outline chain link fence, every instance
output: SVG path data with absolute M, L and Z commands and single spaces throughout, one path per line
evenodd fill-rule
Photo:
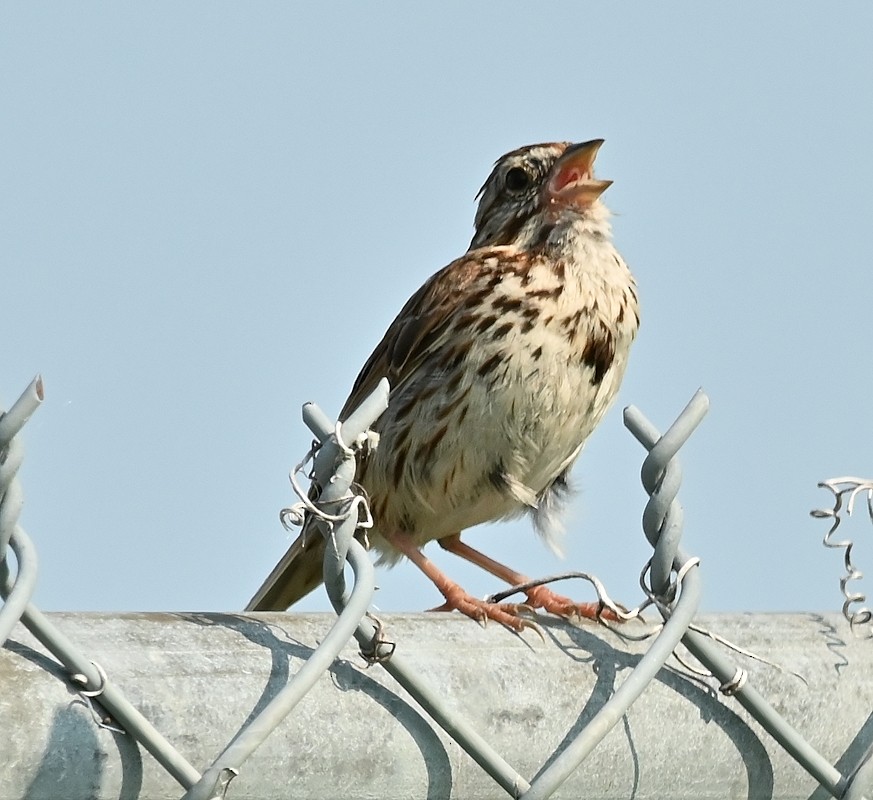
M 36 552 L 18 521 L 22 498 L 16 474 L 23 458 L 19 432 L 43 399 L 43 384 L 38 377 L 0 419 L 0 586 L 5 602 L 0 611 L 0 643 L 7 642 L 19 620 L 55 660 L 34 657 L 29 647 L 10 639 L 6 647 L 9 658 L 26 659 L 68 683 L 78 702 L 88 707 L 93 725 L 110 735 L 136 740 L 181 787 L 183 800 L 214 800 L 246 791 L 246 763 L 327 673 L 337 680 L 340 656 L 354 637 L 367 664 L 384 671 L 439 728 L 508 796 L 530 800 L 555 797 L 618 725 L 627 726 L 631 708 L 657 682 L 667 682 L 667 660 L 678 657 L 682 675 L 706 686 L 713 677 L 719 694 L 736 702 L 817 784 L 822 795 L 851 800 L 873 796 L 873 723 L 864 725 L 836 767 L 783 716 L 784 698 L 775 697 L 776 708 L 755 686 L 749 670 L 736 662 L 752 655 L 695 622 L 702 590 L 699 560 L 682 549 L 682 508 L 676 499 L 682 475 L 676 455 L 706 415 L 709 399 L 699 391 L 663 435 L 636 408 L 629 406 L 624 415 L 625 426 L 647 452 L 640 475 L 649 499 L 643 514 L 643 530 L 654 551 L 639 580 L 646 600 L 629 613 L 613 602 L 597 579 L 582 572 L 557 576 L 590 579 L 602 603 L 625 619 L 637 619 L 644 608 L 652 608 L 663 621 L 657 625 L 612 625 L 605 635 L 622 637 L 640 655 L 627 662 L 626 677 L 592 706 L 590 697 L 577 698 L 584 723 L 574 726 L 535 774 L 521 774 L 440 685 L 428 677 L 414 657 L 417 636 L 426 638 L 425 625 L 406 631 L 406 640 L 389 633 L 385 624 L 368 612 L 375 588 L 374 567 L 360 540 L 363 499 L 353 489 L 357 453 L 371 425 L 388 405 L 388 386 L 385 380 L 340 427 L 310 403 L 304 407 L 303 418 L 317 442 L 298 470 L 309 469 L 325 491 L 313 502 L 295 481 L 301 500 L 318 519 L 326 542 L 323 579 L 337 616 L 335 623 L 276 692 L 263 697 L 213 762 L 195 768 L 140 710 L 150 702 L 131 703 L 113 681 L 110 673 L 62 632 L 63 615 L 44 616 L 30 601 L 36 581 Z M 824 484 L 835 496 L 834 508 L 812 514 L 834 520 L 824 543 L 845 549 L 844 614 L 855 632 L 871 621 L 862 596 L 846 587 L 859 575 L 851 560 L 851 543 L 832 541 L 844 508 L 850 513 L 856 497 L 865 493 L 873 516 L 873 486 L 857 479 L 837 479 Z M 460 796 L 462 766 L 449 764 L 430 782 L 427 797 Z M 277 777 L 275 796 L 297 795 L 293 773 Z M 217 732 L 192 718 L 189 737 L 215 739 Z M 749 771 L 749 796 L 773 797 L 772 782 L 757 788 Z M 282 616 L 253 614 L 223 619 L 222 624 L 234 626 L 250 618 L 274 620 Z M 846 647 L 832 623 L 820 617 L 834 647 Z M 214 614 L 189 621 L 207 629 L 219 622 Z M 550 721 L 546 717 L 527 736 L 543 737 Z M 599 648 L 594 628 L 585 628 L 589 649 Z M 325 731 L 341 739 L 341 725 L 325 721 Z M 577 701 L 572 680 L 562 701 Z M 711 786 L 697 797 L 729 794 Z M 498 629 L 487 631 L 492 647 L 495 636 L 511 634 Z M 355 580 L 348 586 L 343 571 L 349 564 Z M 482 633 L 466 620 L 465 633 Z M 662 762 L 660 768 L 669 774 L 674 766 Z M 704 776 L 705 763 L 694 766 Z

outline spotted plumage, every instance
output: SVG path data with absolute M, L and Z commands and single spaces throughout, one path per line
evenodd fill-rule
M 599 198 L 610 182 L 594 179 L 593 164 L 600 140 L 579 145 L 549 144 L 521 148 L 500 159 L 483 187 L 470 251 L 431 277 L 406 303 L 364 366 L 341 413 L 344 419 L 385 376 L 391 384 L 389 407 L 376 423 L 380 445 L 360 461 L 357 479 L 370 498 L 375 524 L 368 538 L 389 564 L 405 554 L 436 582 L 451 607 L 521 628 L 513 610 L 476 601 L 436 570 L 419 549 L 432 539 L 509 581 L 520 576 L 460 543 L 459 532 L 480 523 L 531 512 L 537 531 L 556 546 L 561 498 L 567 494 L 567 472 L 617 393 L 640 320 L 634 280 L 611 240 L 608 211 Z M 251 609 L 284 608 L 318 584 L 319 539 L 304 545 L 305 534 L 295 544 L 250 604 Z M 565 607 L 533 592 L 528 602 L 558 611 Z

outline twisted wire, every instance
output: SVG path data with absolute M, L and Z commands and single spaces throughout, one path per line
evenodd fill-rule
M 847 476 L 821 481 L 818 486 L 826 489 L 833 494 L 833 506 L 829 509 L 816 509 L 810 512 L 811 517 L 834 520 L 823 539 L 824 546 L 833 549 L 843 549 L 844 573 L 839 580 L 840 590 L 844 598 L 842 612 L 854 634 L 858 635 L 861 627 L 873 622 L 873 610 L 864 604 L 867 598 L 863 592 L 852 590 L 849 584 L 863 579 L 863 573 L 852 561 L 852 553 L 855 542 L 851 539 L 834 540 L 834 534 L 843 522 L 842 511 L 848 517 L 853 513 L 856 500 L 860 494 L 866 494 L 866 503 L 868 515 L 873 523 L 873 480 Z M 873 625 L 867 636 L 873 636 Z
M 641 481 L 649 497 L 643 513 L 642 523 L 644 534 L 654 549 L 652 559 L 644 568 L 640 583 L 649 598 L 670 606 L 675 600 L 678 582 L 671 578 L 672 572 L 682 569 L 686 560 L 680 557 L 680 544 L 684 516 L 682 507 L 676 499 L 682 478 L 681 467 L 674 457 L 703 419 L 709 407 L 708 397 L 699 389 L 668 430 L 661 437 L 651 423 L 633 406 L 626 408 L 624 414 L 625 425 L 640 443 L 651 446 L 641 468 Z M 644 576 L 648 570 L 650 577 L 647 585 Z
M 17 476 L 23 457 L 23 448 L 17 434 L 43 400 L 44 392 L 42 377 L 37 375 L 7 412 L 0 411 L 0 594 L 6 602 L 0 607 L 0 647 L 4 644 L 14 627 L 22 616 L 35 588 L 37 570 L 36 553 L 18 522 L 23 502 L 23 496 Z M 12 581 L 7 554 L 10 548 L 15 556 L 18 571 Z
M 594 587 L 600 607 L 607 609 L 624 623 L 635 618 L 645 622 L 641 612 L 653 605 L 667 618 L 680 593 L 687 572 L 700 563 L 699 557 L 682 558 L 679 548 L 683 522 L 683 509 L 676 499 L 681 482 L 681 468 L 674 457 L 700 423 L 708 410 L 709 400 L 699 389 L 667 432 L 662 436 L 634 405 L 624 409 L 625 425 L 638 440 L 651 446 L 641 468 L 642 484 L 650 496 L 643 514 L 643 530 L 655 553 L 643 567 L 639 580 L 645 599 L 634 608 L 628 609 L 612 599 L 604 585 L 597 577 L 584 572 L 566 572 L 518 585 L 489 596 L 488 601 L 498 602 L 517 592 L 555 581 L 574 578 L 587 581 Z M 659 634 L 664 625 L 655 625 L 646 631 L 631 633 L 619 626 L 614 626 L 601 616 L 598 621 L 621 637 L 630 640 L 643 640 Z
M 365 491 L 359 484 L 351 483 L 348 492 L 329 503 L 315 503 L 299 481 L 298 474 L 311 479 L 311 474 L 306 471 L 306 467 L 312 462 L 319 449 L 319 443 L 314 443 L 304 457 L 289 473 L 289 481 L 299 501 L 291 506 L 281 509 L 279 516 L 282 524 L 286 530 L 293 526 L 301 526 L 305 523 L 307 515 L 311 515 L 321 520 L 332 530 L 334 524 L 341 522 L 356 514 L 358 518 L 357 527 L 365 530 L 373 527 L 373 520 Z M 344 454 L 354 456 L 363 443 L 349 447 L 338 440 L 338 446 Z M 335 514 L 327 513 L 324 505 L 339 505 L 342 509 Z

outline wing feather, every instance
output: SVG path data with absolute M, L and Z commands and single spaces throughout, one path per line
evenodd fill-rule
M 401 389 L 425 359 L 445 342 L 455 314 L 458 309 L 456 299 L 471 284 L 482 276 L 484 264 L 492 265 L 487 258 L 489 248 L 483 248 L 456 260 L 429 278 L 410 298 L 394 320 L 358 375 L 351 392 L 341 412 L 340 419 L 345 419 L 375 388 L 382 376 L 388 378 L 392 394 Z
M 497 262 L 488 258 L 490 250 L 506 251 L 509 247 L 478 249 L 453 262 L 429 278 L 408 300 L 364 365 L 340 414 L 340 420 L 345 419 L 374 389 L 381 378 L 388 377 L 392 394 L 401 390 L 426 358 L 445 343 L 458 309 L 457 299 L 474 283 L 493 272 Z M 309 525 L 305 524 L 303 530 L 249 603 L 246 610 L 283 610 L 312 590 L 320 583 L 324 543 L 311 536 Z

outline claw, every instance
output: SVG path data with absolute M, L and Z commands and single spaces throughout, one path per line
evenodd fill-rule
M 491 603 L 474 597 L 455 585 L 448 588 L 446 602 L 430 611 L 449 611 L 456 610 L 473 619 L 485 628 L 489 620 L 495 621 L 517 633 L 521 633 L 528 629 L 534 629 L 544 641 L 542 633 L 538 626 L 534 623 L 521 617 L 519 612 L 524 611 L 532 614 L 534 609 L 526 604 L 507 604 Z
M 538 586 L 526 591 L 529 606 L 535 609 L 542 609 L 547 612 L 554 614 L 570 621 L 578 621 L 582 619 L 617 622 L 623 621 L 614 612 L 600 603 L 577 603 L 566 597 L 555 593 L 545 586 Z

